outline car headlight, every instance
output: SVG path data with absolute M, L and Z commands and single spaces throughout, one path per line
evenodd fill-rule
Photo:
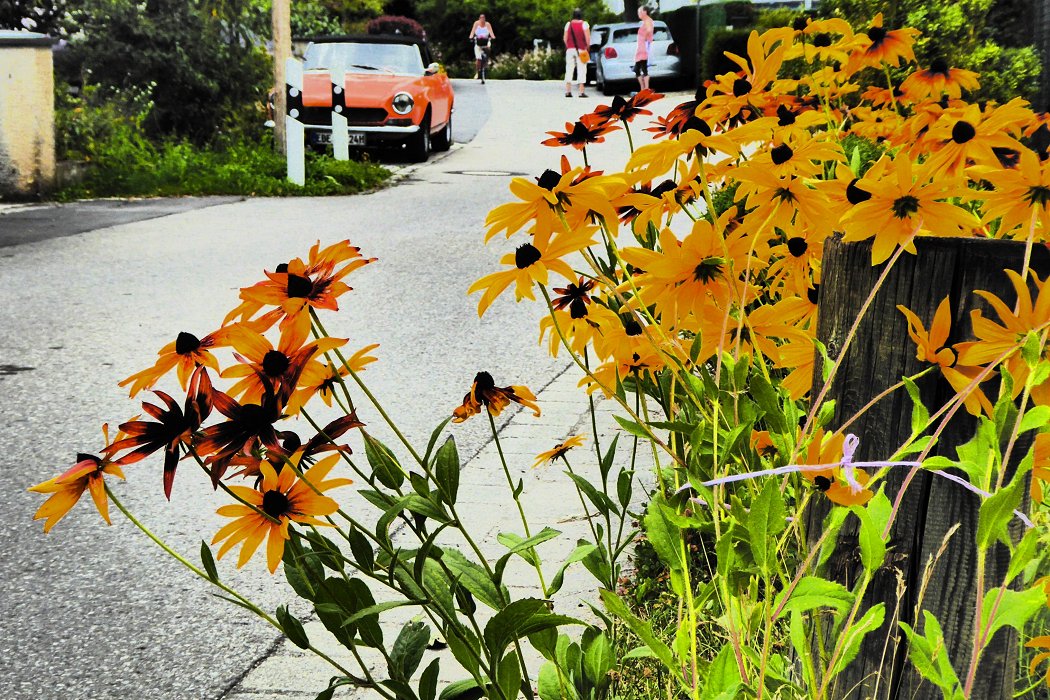
M 405 92 L 400 92 L 395 95 L 393 99 L 392 104 L 394 111 L 399 114 L 406 114 L 410 112 L 414 105 L 414 100 L 412 96 Z

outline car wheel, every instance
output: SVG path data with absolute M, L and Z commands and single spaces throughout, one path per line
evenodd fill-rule
M 429 114 L 424 117 L 418 132 L 410 137 L 407 142 L 407 150 L 409 159 L 413 162 L 425 162 L 428 157 L 431 145 L 430 140 L 430 119 Z
M 443 130 L 433 138 L 433 150 L 437 152 L 449 151 L 453 141 L 452 130 L 452 116 L 451 112 Z
M 614 85 L 608 82 L 603 80 L 600 85 L 599 88 L 605 96 L 610 96 L 615 95 L 617 91 Z

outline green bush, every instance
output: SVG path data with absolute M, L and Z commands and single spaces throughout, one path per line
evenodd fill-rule
M 751 29 L 720 29 L 712 32 L 704 46 L 701 59 L 701 79 L 710 79 L 727 72 L 734 72 L 741 70 L 739 66 L 724 55 L 726 51 L 742 56 L 747 56 L 747 40 Z
M 511 79 L 544 80 L 559 79 L 564 76 L 565 62 L 564 53 L 550 49 L 545 48 L 526 52 L 517 56 L 509 55 L 504 55 L 493 61 L 488 72 L 489 77 L 496 79 Z

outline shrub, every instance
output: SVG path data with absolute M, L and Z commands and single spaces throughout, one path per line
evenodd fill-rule
M 365 31 L 369 34 L 396 34 L 421 38 L 426 38 L 426 32 L 420 23 L 408 17 L 388 15 L 384 15 L 368 21 Z
M 712 32 L 703 48 L 701 63 L 701 79 L 707 79 L 726 72 L 734 72 L 739 69 L 738 65 L 725 56 L 726 51 L 742 56 L 747 54 L 747 40 L 750 30 L 744 29 L 720 29 Z

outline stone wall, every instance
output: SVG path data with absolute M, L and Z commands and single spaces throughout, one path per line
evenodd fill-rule
M 37 197 L 51 190 L 55 183 L 54 84 L 51 47 L 54 41 L 43 35 L 26 32 L 0 31 L 0 198 L 15 199 Z

